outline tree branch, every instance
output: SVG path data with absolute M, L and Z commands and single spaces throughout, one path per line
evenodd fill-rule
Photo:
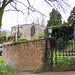
M 71 7 L 70 4 L 68 3 L 68 0 L 45 0 L 45 2 L 51 6 L 51 3 L 52 3 L 52 7 L 54 6 L 55 8 L 57 8 L 57 9 L 62 9 L 63 11 L 67 11 L 67 9 L 68 7 Z M 50 3 L 50 2 L 52 2 Z M 70 8 L 69 8 L 70 9 Z
M 45 15 L 38 10 L 37 10 L 32 6 L 30 4 L 29 0 L 27 0 L 27 1 L 29 5 L 30 6 L 27 6 L 23 3 L 19 1 L 15 0 L 16 2 L 20 3 L 27 8 L 28 8 L 28 13 L 30 9 L 32 12 L 36 12 L 42 14 L 40 15 L 47 16 Z
M 52 5 L 46 0 L 45 1 L 46 3 L 52 7 Z
M 4 9 L 7 5 L 13 1 L 14 0 L 10 0 L 6 2 L 6 0 L 3 0 L 2 8 Z
M 15 8 L 10 2 L 10 4 L 15 10 L 19 12 L 19 11 L 23 13 L 24 15 L 23 11 L 17 9 L 16 5 L 15 3 Z

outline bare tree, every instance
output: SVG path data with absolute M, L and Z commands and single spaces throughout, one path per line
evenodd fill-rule
M 26 10 L 28 14 L 28 15 L 32 12 L 36 12 L 41 14 L 41 15 L 45 16 L 45 15 L 35 8 L 34 5 L 33 5 L 31 0 L 23 0 L 25 2 L 22 2 L 22 0 L 4 0 L 0 0 L 0 28 L 2 24 L 2 18 L 4 11 L 15 11 L 22 12 L 24 15 Z M 64 8 L 68 8 L 69 4 L 68 5 L 68 0 L 42 0 L 45 2 L 51 7 L 57 7 L 62 10 L 65 11 L 63 10 L 67 10 Z M 19 10 L 17 5 L 20 4 L 25 7 L 24 11 L 20 9 Z M 9 5 L 9 9 L 7 10 L 4 9 Z M 33 0 L 33 2 L 36 2 L 36 0 Z
M 46 24 L 46 16 L 41 15 L 39 16 L 35 19 L 35 23 L 37 23 L 39 25 L 45 26 Z

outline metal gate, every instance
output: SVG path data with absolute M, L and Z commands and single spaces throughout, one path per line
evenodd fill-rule
M 75 36 L 74 38 L 75 34 L 65 35 L 66 34 L 60 35 L 55 34 L 52 38 L 48 38 L 46 39 L 46 43 L 45 56 L 45 63 L 47 63 L 50 65 L 52 71 L 55 67 L 58 67 L 63 66 L 64 68 L 63 64 L 66 63 L 68 65 L 70 64 L 65 61 L 70 61 L 70 57 L 72 60 L 73 57 L 74 60 L 75 56 L 74 58 L 75 54 Z M 49 62 L 50 63 L 48 63 L 48 62 Z M 72 65 L 72 64 L 71 63 L 71 65 Z M 47 65 L 46 64 L 46 66 L 47 66 Z M 71 57 L 72 57 L 72 58 L 71 58 Z

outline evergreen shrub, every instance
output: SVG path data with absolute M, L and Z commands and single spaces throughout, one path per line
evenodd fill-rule
M 73 27 L 71 26 L 65 25 L 67 26 L 63 25 L 58 25 L 60 26 L 56 25 L 58 26 L 52 26 L 52 36 L 56 35 L 54 34 L 56 33 L 59 37 L 59 35 L 62 36 L 63 34 L 68 35 L 72 34 L 73 32 Z M 44 32 L 47 37 L 49 35 L 48 31 L 48 27 L 46 27 L 46 30 L 45 28 Z

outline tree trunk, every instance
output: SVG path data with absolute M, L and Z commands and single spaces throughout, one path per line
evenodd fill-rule
M 2 19 L 3 13 L 3 9 L 0 9 L 0 29 L 2 25 Z

